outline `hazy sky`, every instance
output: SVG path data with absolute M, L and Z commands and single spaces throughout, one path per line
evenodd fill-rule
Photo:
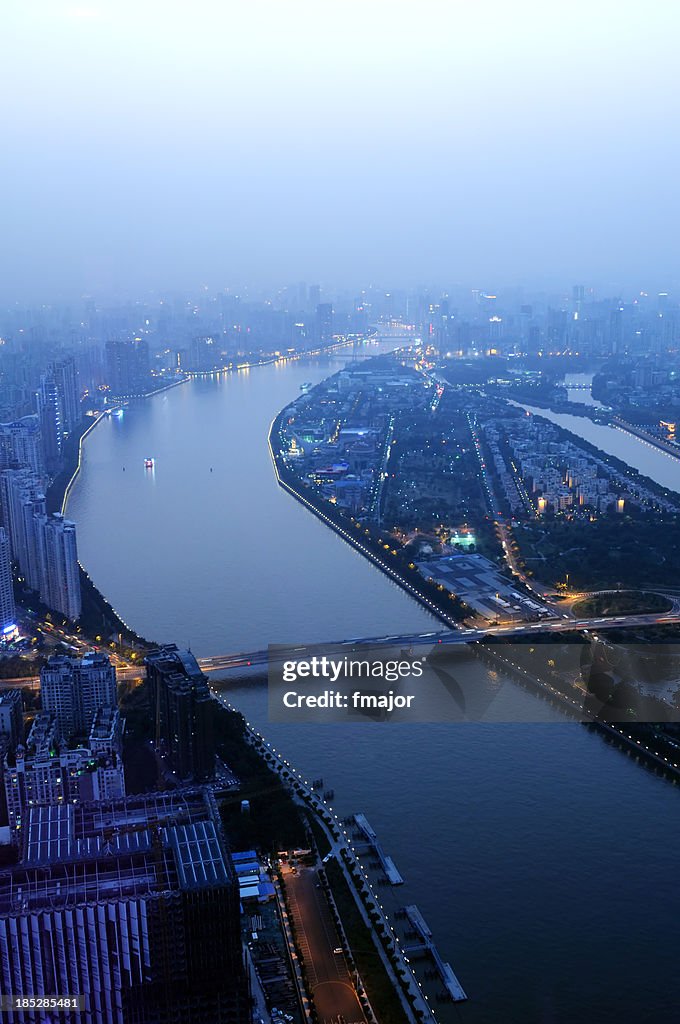
M 152 288 L 306 281 L 408 285 L 427 281 L 478 286 L 524 282 L 590 283 L 669 287 L 678 275 L 679 135 L 678 0 L 564 0 L 239 0 L 97 0 L 81 4 L 60 0 L 0 0 L 0 87 L 2 118 L 1 298 L 44 299 L 87 291 L 136 293 Z

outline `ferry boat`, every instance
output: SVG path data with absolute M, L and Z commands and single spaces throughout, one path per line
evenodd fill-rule
M 145 468 L 154 468 L 154 459 L 150 457 L 147 457 L 144 461 Z
M 310 390 L 313 386 L 311 382 L 305 382 L 300 385 L 300 389 L 302 392 L 306 392 Z

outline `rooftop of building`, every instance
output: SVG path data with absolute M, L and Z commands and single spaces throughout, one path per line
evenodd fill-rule
M 58 654 L 50 656 L 42 671 L 46 671 L 60 669 L 72 669 L 78 667 L 83 667 L 87 668 L 96 667 L 102 668 L 111 666 L 109 655 L 103 652 L 94 651 L 88 651 L 80 657 L 66 654 Z
M 93 719 L 90 731 L 90 739 L 105 739 L 109 738 L 114 730 L 117 723 L 120 718 L 120 714 L 117 708 L 105 706 L 102 706 L 97 710 Z
M 144 659 L 146 665 L 152 667 L 175 682 L 189 682 L 206 686 L 206 677 L 201 670 L 195 657 L 191 651 L 179 649 L 175 644 L 168 644 L 151 651 Z
M 55 740 L 56 717 L 54 713 L 46 711 L 41 711 L 36 714 L 27 739 L 27 745 L 28 749 L 38 749 Z
M 15 915 L 38 911 L 42 908 L 75 907 L 83 904 L 232 885 L 235 876 L 228 855 L 214 798 L 208 789 L 188 789 L 165 793 L 148 794 L 92 804 L 30 808 L 22 864 L 0 874 L 0 914 Z
M 1 692 L 0 695 L 0 705 L 18 705 L 23 706 L 22 690 L 18 689 L 9 689 Z

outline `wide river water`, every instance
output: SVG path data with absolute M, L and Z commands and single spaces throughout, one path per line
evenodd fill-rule
M 595 1022 L 664 1024 L 675 1019 L 680 1003 L 680 917 L 677 894 L 677 851 L 680 846 L 679 790 L 580 725 L 561 721 L 517 725 L 276 725 L 267 723 L 266 690 L 253 685 L 232 689 L 231 698 L 297 767 L 335 787 L 338 813 L 364 811 L 407 882 L 389 895 L 390 906 L 416 901 L 471 999 L 445 1018 L 504 1024 Z M 272 417 L 298 394 L 302 382 L 316 382 L 343 366 L 345 355 L 330 359 L 274 365 L 182 385 L 103 421 L 86 440 L 83 467 L 69 503 L 69 515 L 78 522 L 80 558 L 99 587 L 129 624 L 150 639 L 188 644 L 199 656 L 263 648 L 271 641 L 298 642 L 428 629 L 432 618 L 275 484 L 265 436 Z M 651 476 L 657 464 L 649 448 L 621 434 L 633 465 L 640 456 Z M 575 417 L 569 428 L 590 430 L 589 422 Z M 146 456 L 155 457 L 155 471 L 143 469 Z

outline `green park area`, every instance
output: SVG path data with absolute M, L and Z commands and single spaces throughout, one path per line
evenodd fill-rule
M 673 603 L 664 595 L 652 592 L 628 591 L 615 591 L 615 592 L 595 594 L 576 602 L 573 607 L 574 614 L 580 618 L 587 618 L 624 615 L 663 613 L 670 611 Z
M 558 517 L 535 520 L 514 530 L 514 536 L 520 551 L 520 564 L 528 574 L 549 585 L 567 584 L 570 590 L 654 590 L 674 585 L 680 571 L 680 548 L 677 543 L 678 522 L 675 517 L 657 515 L 654 520 L 649 516 L 633 518 L 613 514 L 592 521 L 574 520 Z

